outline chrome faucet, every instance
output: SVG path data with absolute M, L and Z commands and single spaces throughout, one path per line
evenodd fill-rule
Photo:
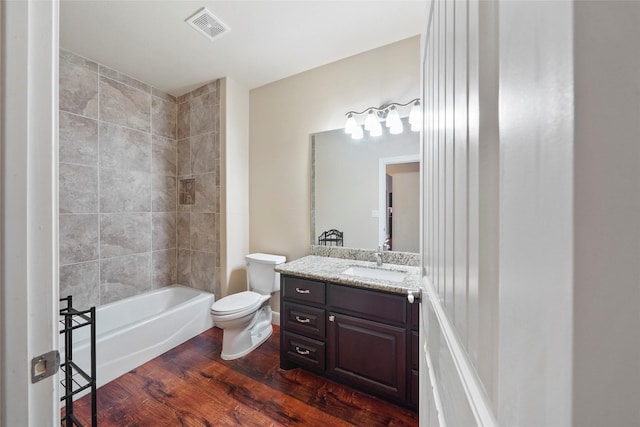
M 383 253 L 383 246 L 379 246 L 377 252 L 375 252 L 376 264 L 378 266 L 382 266 L 383 262 L 383 257 L 382 259 Z

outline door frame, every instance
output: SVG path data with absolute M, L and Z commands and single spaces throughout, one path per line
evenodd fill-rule
M 0 197 L 0 393 L 0 425 L 15 426 L 43 426 L 60 424 L 58 374 L 31 383 L 31 359 L 58 348 L 58 164 L 58 94 L 59 0 L 25 0 L 0 3 L 0 154 L 0 183 L 2 190 Z
M 387 165 L 395 164 L 414 163 L 422 164 L 420 152 L 415 154 L 380 158 L 379 161 L 379 171 L 378 175 L 379 179 L 378 188 L 378 246 L 383 245 L 386 237 L 386 219 L 387 215 L 386 206 L 386 169 Z

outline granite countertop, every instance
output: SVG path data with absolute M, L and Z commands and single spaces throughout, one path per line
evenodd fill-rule
M 392 264 L 385 264 L 378 266 L 373 262 L 310 255 L 299 259 L 276 266 L 275 270 L 282 274 L 333 282 L 357 287 L 373 289 L 402 294 L 406 294 L 410 291 L 418 291 L 420 287 L 420 267 Z M 353 266 L 365 267 L 390 271 L 396 271 L 406 273 L 404 280 L 400 282 L 396 282 L 388 280 L 343 274 L 342 272 Z

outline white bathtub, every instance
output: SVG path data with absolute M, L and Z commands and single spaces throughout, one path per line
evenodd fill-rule
M 173 285 L 101 306 L 96 308 L 96 342 L 97 388 L 103 385 L 212 327 L 213 323 L 209 309 L 214 300 L 214 294 L 178 285 Z M 90 374 L 89 326 L 74 330 L 73 361 Z M 61 335 L 60 344 L 61 359 L 64 357 L 64 341 Z

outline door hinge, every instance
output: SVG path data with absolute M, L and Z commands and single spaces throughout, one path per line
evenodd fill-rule
M 36 357 L 31 360 L 31 383 L 35 383 L 55 374 L 58 370 L 60 366 L 60 354 L 56 349 Z

